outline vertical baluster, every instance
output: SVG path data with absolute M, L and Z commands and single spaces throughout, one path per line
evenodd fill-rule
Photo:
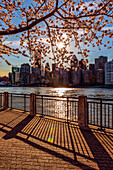
M 68 121 L 70 118 L 70 102 L 68 97 Z
M 26 110 L 26 94 L 24 94 L 24 113 Z
M 104 125 L 106 128 L 106 104 L 104 104 Z
M 51 115 L 49 113 L 51 112 L 49 111 L 50 109 L 49 110 L 50 106 L 50 100 L 48 98 L 48 114 Z
M 112 130 L 113 128 L 113 103 L 112 105 Z
M 72 101 L 70 101 L 70 121 L 72 118 Z
M 47 114 L 49 114 L 49 99 L 47 99 Z
M 69 110 L 68 105 L 68 96 L 67 99 L 67 123 L 68 121 L 68 117 L 69 111 L 68 108 Z
M 43 114 L 43 95 L 42 97 L 42 116 Z
M 48 98 L 48 113 L 50 116 L 50 100 Z
M 91 125 L 92 123 L 92 103 L 90 103 L 90 109 L 91 121 Z
M 73 122 L 73 101 L 71 101 L 71 109 L 70 107 L 71 113 L 71 119 Z
M 89 124 L 89 103 L 87 101 L 87 124 Z
M 108 129 L 109 127 L 109 121 L 110 117 L 109 112 L 109 103 L 108 106 Z
M 96 109 L 97 117 L 97 126 L 98 124 L 98 113 L 99 115 L 98 110 L 98 103 L 95 105 L 97 105 Z
M 45 115 L 47 112 L 47 99 L 45 97 Z
M 56 116 L 56 114 L 55 103 L 55 99 L 54 101 L 54 112 Z
M 74 121 L 74 116 L 73 118 L 74 112 L 74 106 L 75 104 L 76 103 L 72 102 L 72 121 Z
M 100 98 L 100 127 L 102 130 L 102 100 Z
M 93 108 L 94 113 L 93 114 L 94 124 L 95 126 L 95 103 L 93 103 L 94 107 Z
M 76 109 L 76 104 L 77 104 L 75 100 L 75 118 L 74 118 L 76 122 L 77 118 Z

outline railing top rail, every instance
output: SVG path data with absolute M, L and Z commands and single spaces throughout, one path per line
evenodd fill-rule
M 78 97 L 68 96 L 64 96 L 50 95 L 40 95 L 42 94 L 38 95 L 40 94 L 35 94 L 36 96 L 43 97 L 47 97 L 60 98 L 65 98 L 78 99 Z M 23 95 L 30 96 L 30 94 L 20 93 L 9 93 L 7 94 L 17 95 L 21 95 L 19 96 Z M 1 94 L 3 94 L 2 92 Z
M 93 98 L 87 97 L 87 99 L 91 100 L 95 100 L 108 101 L 113 101 L 113 99 L 109 99 L 105 98 L 106 99 L 100 98 Z
M 41 96 L 46 97 L 61 98 L 65 98 L 78 99 L 78 97 L 65 96 L 61 96 L 53 95 L 37 95 L 36 93 L 36 97 L 37 96 L 43 97 Z
M 42 97 L 46 97 L 50 98 L 48 97 L 59 98 L 66 98 L 70 99 L 68 98 L 73 99 L 78 99 L 78 97 L 70 96 L 64 96 L 50 95 L 43 95 L 39 94 L 41 95 L 37 94 L 36 95 L 37 96 Z M 107 101 L 113 101 L 113 99 L 109 98 L 111 99 L 103 98 L 97 98 L 91 97 L 87 97 L 88 100 L 94 100 Z M 30 96 L 30 94 L 20 93 L 10 93 L 9 94 L 16 95 L 20 95 L 20 96 L 22 95 L 25 96 L 23 95 Z M 4 93 L 0 93 L 2 96 L 3 94 Z
M 18 93 L 9 93 L 7 94 L 18 95 L 23 95 L 24 96 L 25 95 L 30 96 L 30 94 Z

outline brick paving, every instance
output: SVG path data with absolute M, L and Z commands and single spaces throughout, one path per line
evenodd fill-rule
M 111 133 L 107 133 L 92 129 L 90 127 L 85 130 L 80 128 L 75 124 L 70 124 L 65 122 L 52 119 L 45 117 L 36 116 L 31 118 L 28 113 L 24 113 L 20 111 L 7 109 L 8 110 L 1 110 L 0 113 L 0 170 L 9 169 L 29 169 L 33 170 L 34 169 L 47 170 L 51 169 L 55 170 L 57 169 L 64 170 L 75 169 L 73 170 L 80 169 L 113 169 L 113 132 L 111 129 Z

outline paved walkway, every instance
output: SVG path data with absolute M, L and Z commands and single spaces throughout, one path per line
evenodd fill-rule
M 113 132 L 112 134 L 100 132 L 96 130 L 92 130 L 89 128 L 88 130 L 84 130 L 75 125 L 71 125 L 62 121 L 57 121 L 54 119 L 49 119 L 45 117 L 36 116 L 33 118 L 29 116 L 29 114 L 20 111 L 14 110 L 5 110 L 0 112 L 0 169 L 29 169 L 33 170 L 34 169 L 46 170 L 67 169 L 65 170 L 74 169 L 105 169 L 105 170 L 109 169 L 113 169 Z

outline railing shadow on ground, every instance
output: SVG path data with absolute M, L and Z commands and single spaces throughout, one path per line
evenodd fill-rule
M 94 159 L 98 165 L 99 169 L 113 169 L 113 160 L 111 156 L 109 155 L 113 155 L 112 146 L 113 148 L 113 142 L 109 143 L 112 145 L 110 147 L 108 140 L 109 142 L 109 137 L 110 139 L 113 138 L 108 136 L 110 135 L 103 135 L 101 132 L 100 134 L 98 133 L 92 132 L 90 128 L 88 127 L 87 131 L 82 128 L 80 128 L 80 130 L 91 151 L 94 157 Z M 105 149 L 106 147 L 107 149 L 107 150 Z
M 49 119 L 36 116 L 34 117 L 30 117 L 29 115 L 25 118 L 14 127 L 8 126 L 11 124 L 4 125 L 6 124 L 0 124 L 5 127 L 5 126 L 11 129 L 11 131 L 8 131 L 4 129 L 0 128 L 0 130 L 6 133 L 6 134 L 3 138 L 6 140 L 13 138 L 19 139 L 20 140 L 34 147 L 52 155 L 63 160 L 83 169 L 96 169 L 95 167 L 99 168 L 103 167 L 106 163 L 106 159 L 108 163 L 113 161 L 108 153 L 91 130 L 92 129 L 88 129 L 88 131 L 86 131 L 80 128 L 75 127 L 74 125 L 70 125 L 69 123 L 61 122 L 54 120 Z M 44 145 L 40 145 L 37 141 L 43 142 Z M 27 137 L 24 137 L 20 134 L 25 134 L 23 135 Z M 105 155 L 105 160 L 104 157 L 104 153 Z M 50 146 L 48 149 L 48 145 Z M 35 143 L 34 141 L 35 138 Z M 97 151 L 99 150 L 100 152 Z M 93 166 L 92 164 L 93 161 Z

